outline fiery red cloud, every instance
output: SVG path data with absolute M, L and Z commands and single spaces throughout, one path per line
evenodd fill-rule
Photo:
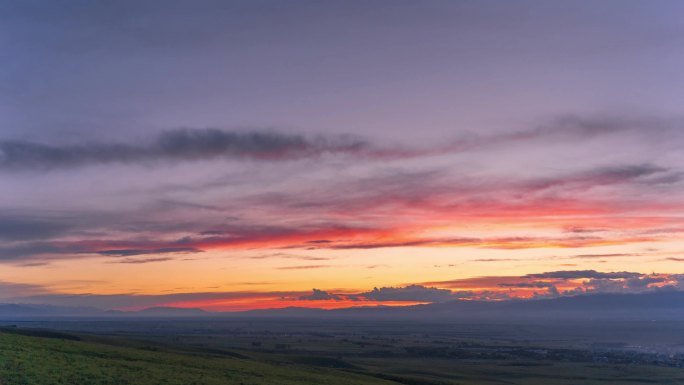
M 358 300 L 330 300 L 308 301 L 292 298 L 284 298 L 265 294 L 257 295 L 259 294 L 238 298 L 213 299 L 190 301 L 160 303 L 154 306 L 163 306 L 183 308 L 200 308 L 209 311 L 241 311 L 265 309 L 275 309 L 293 307 L 327 309 L 337 309 L 355 307 L 398 306 L 406 306 L 429 303 L 428 302 L 408 301 L 380 301 Z M 128 308 L 131 310 L 137 310 L 141 308 Z
M 110 240 L 55 241 L 50 243 L 49 253 L 71 253 L 115 255 L 160 254 L 164 253 L 230 249 L 267 249 L 290 248 L 325 249 L 360 249 L 421 246 L 428 247 L 473 247 L 498 249 L 553 248 L 570 248 L 615 245 L 656 241 L 679 234 L 684 230 L 678 218 L 654 217 L 622 217 L 614 218 L 578 217 L 564 218 L 558 212 L 546 222 L 535 222 L 539 212 L 519 220 L 516 224 L 520 226 L 527 224 L 530 228 L 543 227 L 555 229 L 557 234 L 543 236 L 535 235 L 474 237 L 470 236 L 425 236 L 425 232 L 433 229 L 442 230 L 433 224 L 383 228 L 365 227 L 345 227 L 339 226 L 312 229 L 292 228 L 270 233 L 248 233 L 221 235 L 202 235 L 166 241 Z M 496 223 L 495 227 L 514 222 L 515 216 L 508 218 L 504 215 L 494 218 L 466 218 L 471 227 L 488 223 Z M 457 233 L 458 229 L 448 230 Z M 453 218 L 460 221 L 465 218 Z M 447 222 L 443 217 L 440 222 Z

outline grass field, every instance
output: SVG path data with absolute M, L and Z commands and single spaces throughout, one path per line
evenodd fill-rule
M 684 372 L 680 369 L 653 365 L 613 364 L 600 364 L 589 362 L 568 362 L 560 360 L 490 359 L 428 357 L 387 355 L 340 354 L 328 340 L 313 348 L 319 349 L 317 355 L 300 351 L 263 351 L 244 349 L 222 349 L 214 347 L 164 343 L 137 339 L 64 333 L 60 332 L 8 328 L 0 330 L 0 385 L 123 385 L 166 384 L 170 385 L 231 384 L 257 385 L 320 384 L 329 385 L 344 384 L 465 385 L 499 385 L 503 384 L 536 385 L 659 384 L 684 384 Z
M 80 341 L 58 338 L 35 337 L 4 332 L 0 332 L 0 385 L 50 385 L 54 384 L 77 385 L 87 385 L 166 384 L 171 385 L 212 384 L 242 384 L 246 385 L 269 384 L 332 384 L 390 384 L 391 382 L 376 378 L 332 369 L 285 364 L 281 365 L 262 363 L 247 357 L 239 358 L 213 354 L 194 354 L 165 351 L 155 347 L 145 348 L 120 347 L 85 341 Z

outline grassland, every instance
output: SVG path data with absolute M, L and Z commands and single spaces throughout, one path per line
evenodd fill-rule
M 166 351 L 159 347 L 143 347 L 139 348 L 112 346 L 96 342 L 50 337 L 36 337 L 4 332 L 0 332 L 0 384 L 5 385 L 127 385 L 165 384 L 170 385 L 213 385 L 236 384 L 252 385 L 267 384 L 297 385 L 302 384 L 391 384 L 391 382 L 367 376 L 325 368 L 288 364 L 277 365 L 259 362 L 246 356 L 242 358 L 227 356 L 223 354 L 197 354 Z
M 0 385 L 127 385 L 165 384 L 172 385 L 236 384 L 251 385 L 325 384 L 482 385 L 517 385 L 684 384 L 684 372 L 680 368 L 636 363 L 596 363 L 579 354 L 580 350 L 564 350 L 564 355 L 528 355 L 526 346 L 514 351 L 497 345 L 490 346 L 471 343 L 465 347 L 444 350 L 445 345 L 456 345 L 445 338 L 434 340 L 413 334 L 382 336 L 366 333 L 342 338 L 336 332 L 325 336 L 320 333 L 293 335 L 290 330 L 279 333 L 255 334 L 251 331 L 247 335 L 220 333 L 209 336 L 202 333 L 182 336 L 165 332 L 153 339 L 15 328 L 0 329 Z

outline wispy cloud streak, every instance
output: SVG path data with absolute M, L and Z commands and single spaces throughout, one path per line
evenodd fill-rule
M 227 159 L 246 159 L 266 161 L 276 161 L 317 157 L 325 153 L 354 155 L 358 159 L 401 159 L 464 152 L 540 141 L 557 142 L 572 140 L 590 140 L 597 137 L 626 132 L 672 132 L 681 125 L 679 121 L 651 119 L 621 119 L 611 118 L 585 119 L 573 116 L 568 116 L 539 127 L 517 131 L 487 135 L 467 134 L 448 140 L 443 144 L 425 147 L 399 146 L 388 146 L 382 143 L 373 143 L 357 136 L 345 135 L 324 135 L 312 136 L 263 130 L 225 130 L 213 128 L 201 129 L 188 128 L 164 131 L 148 144 L 124 142 L 96 142 L 56 145 L 30 141 L 5 140 L 0 142 L 0 170 L 50 169 L 69 168 L 98 164 L 121 163 L 125 164 L 150 163 L 161 161 L 190 161 L 222 158 Z M 622 174 L 629 174 L 631 170 L 622 170 Z
M 229 131 L 217 129 L 180 129 L 163 132 L 155 140 L 148 144 L 114 143 L 87 143 L 67 145 L 52 145 L 22 141 L 0 141 L 0 169 L 8 170 L 70 168 L 94 164 L 155 162 L 156 161 L 188 161 L 221 158 L 238 159 L 270 160 L 297 159 L 318 156 L 324 153 L 357 153 L 368 149 L 368 144 L 352 136 L 321 136 L 309 138 L 302 135 L 280 133 L 268 131 Z

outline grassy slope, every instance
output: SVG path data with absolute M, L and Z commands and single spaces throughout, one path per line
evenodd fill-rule
M 66 384 L 75 385 L 177 384 L 181 385 L 243 384 L 248 385 L 271 384 L 324 384 L 328 385 L 343 384 L 393 384 L 379 379 L 331 369 L 260 363 L 255 360 L 179 353 L 171 351 L 154 351 L 125 347 L 119 347 L 90 342 L 65 340 L 57 338 L 41 338 L 0 332 L 0 384 L 5 385 L 33 384 L 38 385 Z
M 176 384 L 189 385 L 235 384 L 254 385 L 358 384 L 453 385 L 492 385 L 509 384 L 523 385 L 684 384 L 684 372 L 680 369 L 638 365 L 599 365 L 588 363 L 558 362 L 527 362 L 521 361 L 430 359 L 389 357 L 385 358 L 359 358 L 343 361 L 320 355 L 304 357 L 292 354 L 241 352 L 248 355 L 215 349 L 191 349 L 132 340 L 106 337 L 85 337 L 86 341 L 68 340 L 72 336 L 54 332 L 30 332 L 25 336 L 21 330 L 12 331 L 0 331 L 0 385 L 51 385 L 55 384 L 76 385 Z M 343 368 L 348 365 L 348 371 L 319 367 L 328 365 Z

